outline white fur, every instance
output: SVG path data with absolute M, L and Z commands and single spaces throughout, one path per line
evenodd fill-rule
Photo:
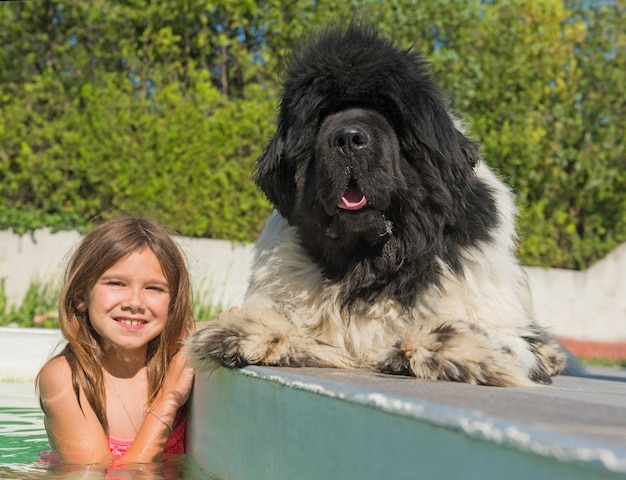
M 210 368 L 216 360 L 228 354 L 217 345 L 217 354 L 205 354 L 206 344 L 226 341 L 239 345 L 229 354 L 245 362 L 275 365 L 290 364 L 285 358 L 302 358 L 301 364 L 309 364 L 309 356 L 315 360 L 310 364 L 344 368 L 348 367 L 377 368 L 395 349 L 410 360 L 411 374 L 425 378 L 447 378 L 462 368 L 469 372 L 464 381 L 504 385 L 524 385 L 533 383 L 528 376 L 543 354 L 536 355 L 522 337 L 531 336 L 534 324 L 531 301 L 524 274 L 515 257 L 516 235 L 514 228 L 515 207 L 512 193 L 482 161 L 474 173 L 483 180 L 494 194 L 500 220 L 491 240 L 462 251 L 463 273 L 453 272 L 441 261 L 443 280 L 440 287 L 433 286 L 407 310 L 393 300 L 378 300 L 372 305 L 346 309 L 341 306 L 341 283 L 328 281 L 300 244 L 297 230 L 277 213 L 272 215 L 257 243 L 247 297 L 241 309 L 228 318 L 211 322 L 208 330 L 198 332 L 189 342 L 189 352 L 197 367 Z M 456 333 L 442 348 L 442 342 L 435 332 L 442 325 L 452 325 Z M 559 351 L 549 344 L 546 356 L 554 355 L 557 365 L 546 369 L 555 374 L 564 362 Z

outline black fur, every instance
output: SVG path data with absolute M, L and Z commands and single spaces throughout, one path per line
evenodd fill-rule
M 338 29 L 328 30 L 294 56 L 288 66 L 275 136 L 257 161 L 255 181 L 282 215 L 299 230 L 303 245 L 328 278 L 344 284 L 344 301 L 348 306 L 358 300 L 372 302 L 381 297 L 394 298 L 406 306 L 414 304 L 417 293 L 439 282 L 441 271 L 436 259 L 443 259 L 454 271 L 461 271 L 460 249 L 489 239 L 498 219 L 493 194 L 471 171 L 479 158 L 476 144 L 464 136 L 454 125 L 442 94 L 428 74 L 426 62 L 413 52 L 397 50 L 391 42 L 379 38 L 373 28 L 350 25 L 344 33 Z M 338 201 L 347 189 L 360 190 L 367 198 L 367 207 L 356 211 L 337 209 Z

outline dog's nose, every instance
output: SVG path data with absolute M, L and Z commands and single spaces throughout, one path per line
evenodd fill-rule
M 347 125 L 338 129 L 331 135 L 330 140 L 331 147 L 346 150 L 350 150 L 356 148 L 363 148 L 370 142 L 370 134 L 363 127 L 356 125 Z

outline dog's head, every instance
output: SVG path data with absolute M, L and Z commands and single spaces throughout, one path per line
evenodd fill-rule
M 479 159 L 477 146 L 456 127 L 440 91 L 427 73 L 426 62 L 413 52 L 396 48 L 392 42 L 382 39 L 373 28 L 352 24 L 346 30 L 332 29 L 323 32 L 292 57 L 288 65 L 276 133 L 256 163 L 256 182 L 279 211 L 291 224 L 300 228 L 303 243 L 319 259 L 337 267 L 348 267 L 349 258 L 359 254 L 370 257 L 373 249 L 380 252 L 384 245 L 396 237 L 402 237 L 401 243 L 412 243 L 416 250 L 446 249 L 444 235 L 453 235 L 466 242 L 472 234 L 465 219 L 468 207 L 478 212 L 489 206 L 474 209 L 471 199 L 476 197 L 476 179 L 472 170 Z

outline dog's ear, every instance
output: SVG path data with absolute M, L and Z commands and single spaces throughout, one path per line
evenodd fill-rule
M 295 169 L 293 162 L 289 162 L 285 152 L 284 142 L 277 133 L 266 147 L 261 155 L 257 160 L 255 170 L 255 182 L 283 217 L 289 220 L 292 215 L 296 198 Z
M 457 130 L 457 133 L 460 138 L 459 144 L 462 157 L 465 161 L 469 163 L 470 167 L 473 169 L 478 165 L 481 160 L 481 157 L 479 149 L 479 143 L 466 137 L 463 133 Z
M 438 122 L 433 122 L 432 131 L 426 130 L 426 143 L 430 148 L 436 160 L 440 173 L 448 187 L 454 190 L 457 188 L 462 191 L 473 183 L 474 171 L 480 160 L 479 144 L 466 136 L 463 127 L 458 121 L 440 108 L 438 112 L 432 114 L 430 118 L 436 118 L 436 113 L 440 115 Z

